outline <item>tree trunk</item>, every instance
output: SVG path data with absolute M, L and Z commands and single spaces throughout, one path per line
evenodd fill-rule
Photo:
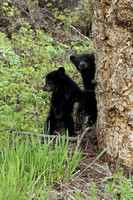
M 97 129 L 99 148 L 102 149 L 109 147 L 107 151 L 107 155 L 108 160 L 116 164 L 116 167 L 124 165 L 124 166 L 128 166 L 133 165 L 133 0 L 92 0 L 92 32 L 94 43 L 95 55 L 96 61 L 96 73 L 95 78 L 97 83 L 96 92 L 97 104 L 98 110 Z

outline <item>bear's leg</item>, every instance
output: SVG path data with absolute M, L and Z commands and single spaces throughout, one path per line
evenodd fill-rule
M 83 107 L 82 103 L 80 103 L 77 110 L 76 115 L 76 131 L 82 130 L 83 125 L 84 123 L 84 119 L 86 115 L 84 110 Z
M 57 121 L 57 120 L 54 116 L 48 116 L 46 123 L 46 129 L 43 130 L 46 131 L 47 131 L 51 136 L 56 129 Z
M 70 115 L 71 116 L 67 116 L 67 118 L 65 120 L 65 128 L 68 129 L 69 136 L 74 136 L 75 135 L 74 130 L 74 121 L 72 116 Z

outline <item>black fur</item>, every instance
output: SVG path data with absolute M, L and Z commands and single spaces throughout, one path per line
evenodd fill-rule
M 50 126 L 50 134 L 54 134 L 53 133 L 57 128 L 58 130 L 58 125 L 62 124 L 63 123 L 65 127 L 65 130 L 68 129 L 69 136 L 75 135 L 74 134 L 74 123 L 73 119 L 72 114 L 74 103 L 74 102 L 79 101 L 80 101 L 81 98 L 83 93 L 75 82 L 66 74 L 65 73 L 65 69 L 62 67 L 58 68 L 60 69 L 50 72 L 46 77 L 46 83 L 43 89 L 44 89 L 45 91 L 52 92 L 52 94 L 50 106 L 50 111 L 48 116 L 46 126 L 47 124 L 47 129 L 48 131 L 48 126 Z
M 90 126 L 94 124 L 96 120 L 97 116 L 97 108 L 95 94 L 95 85 L 93 82 L 95 75 L 95 60 L 93 52 L 92 54 L 82 54 L 75 56 L 70 56 L 70 59 L 80 73 L 81 74 L 85 92 L 86 92 L 86 96 L 85 97 L 79 104 L 78 110 L 77 113 L 77 123 L 78 129 L 81 129 L 82 127 L 83 119 L 82 120 L 80 119 L 85 117 L 83 116 L 88 115 L 88 126 Z
M 90 54 L 82 54 L 75 56 L 70 56 L 70 59 L 74 65 L 75 65 L 77 69 L 81 74 L 82 78 L 85 91 L 88 90 L 93 90 L 95 88 L 95 84 L 93 82 L 95 74 L 95 62 L 94 53 Z

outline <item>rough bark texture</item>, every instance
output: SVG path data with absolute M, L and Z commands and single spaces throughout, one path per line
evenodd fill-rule
M 98 140 L 100 149 L 103 149 L 108 146 L 107 155 L 108 160 L 116 163 L 116 166 L 122 165 L 129 166 L 130 164 L 133 165 L 133 0 L 92 0 L 92 30 L 96 60 L 96 74 L 95 78 L 97 83 L 96 93 L 97 99 L 98 112 L 97 127 Z

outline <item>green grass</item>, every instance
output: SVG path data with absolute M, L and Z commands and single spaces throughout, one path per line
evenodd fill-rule
M 73 155 L 71 150 L 69 153 L 68 140 L 65 141 L 65 137 L 61 140 L 56 139 L 55 144 L 51 148 L 50 144 L 50 140 L 44 142 L 44 144 L 41 143 L 41 139 L 32 137 L 30 139 L 26 136 L 24 137 L 12 135 L 4 138 L 1 144 L 0 149 L 0 199 L 2 200 L 11 199 L 9 200 L 20 199 L 25 199 L 40 198 L 47 199 L 51 189 L 51 185 L 55 182 L 66 182 L 72 177 L 75 170 L 79 162 L 82 158 L 80 151 L 75 151 Z
M 133 198 L 133 191 L 132 187 L 133 181 L 130 175 L 129 178 L 127 178 L 123 175 L 123 171 L 124 170 L 120 169 L 119 172 L 115 173 L 112 177 L 107 177 L 108 183 L 106 186 L 107 190 L 107 193 L 110 194 L 112 200 L 117 200 L 119 198 L 121 200 L 132 200 Z

